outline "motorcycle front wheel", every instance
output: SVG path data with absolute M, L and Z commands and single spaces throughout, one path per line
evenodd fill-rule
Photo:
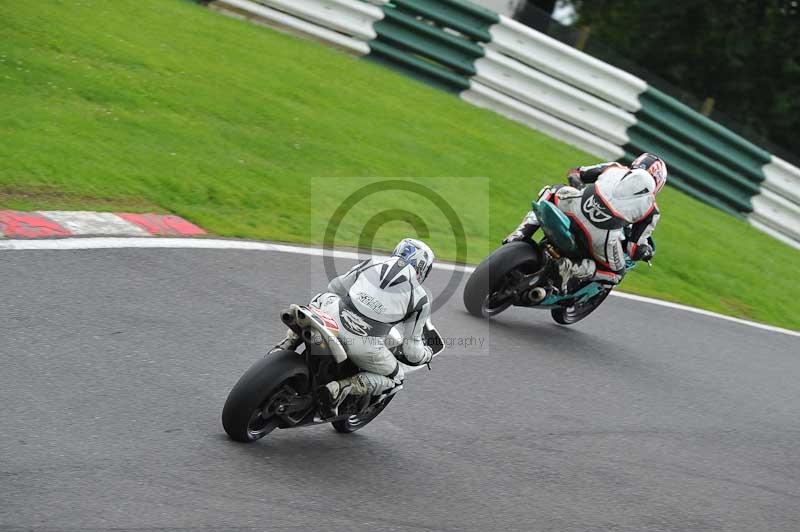
M 379 415 L 393 399 L 394 395 L 391 395 L 381 402 L 374 406 L 365 413 L 350 416 L 345 419 L 334 421 L 331 423 L 334 429 L 340 433 L 352 433 L 364 427 Z
M 308 368 L 303 358 L 295 352 L 283 350 L 273 353 L 255 362 L 242 376 L 230 392 L 224 406 L 222 413 L 222 422 L 225 432 L 235 441 L 249 443 L 264 437 L 280 425 L 281 420 L 277 413 L 280 404 L 287 402 L 296 395 L 305 393 L 309 377 Z
M 565 325 L 573 324 L 585 318 L 600 306 L 610 293 L 610 288 L 599 293 L 581 305 L 575 305 L 570 307 L 551 309 L 551 315 L 553 320 L 560 324 Z

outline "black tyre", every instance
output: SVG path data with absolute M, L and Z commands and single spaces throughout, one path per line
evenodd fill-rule
M 280 420 L 274 412 L 273 407 L 282 397 L 289 397 L 297 393 L 305 393 L 308 381 L 308 369 L 303 357 L 292 351 L 278 351 L 256 361 L 242 376 L 230 392 L 224 406 L 222 413 L 222 424 L 227 434 L 234 440 L 241 442 L 253 442 L 267 435 L 279 425 Z
M 551 315 L 553 320 L 560 324 L 569 325 L 578 322 L 586 317 L 599 307 L 608 296 L 612 289 L 607 289 L 596 295 L 583 304 L 565 308 L 551 309 Z
M 509 274 L 516 270 L 521 270 L 524 274 L 532 273 L 538 269 L 540 261 L 538 251 L 532 242 L 511 242 L 495 250 L 478 265 L 468 280 L 463 293 L 463 299 L 466 309 L 474 316 L 488 318 L 498 314 L 512 305 L 510 298 L 497 297 L 505 284 L 511 281 Z
M 379 415 L 393 399 L 394 395 L 391 395 L 366 413 L 362 415 L 354 415 L 342 420 L 334 421 L 331 423 L 334 429 L 340 433 L 352 433 L 364 427 Z

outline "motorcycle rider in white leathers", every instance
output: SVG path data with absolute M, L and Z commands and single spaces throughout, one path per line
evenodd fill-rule
M 338 407 L 347 395 L 379 395 L 403 382 L 404 374 L 398 360 L 412 366 L 428 364 L 432 358 L 432 349 L 423 342 L 423 328 L 430 315 L 431 297 L 422 284 L 432 269 L 434 258 L 432 250 L 424 243 L 415 239 L 406 238 L 397 245 L 390 258 L 383 260 L 366 260 L 329 282 L 327 292 L 318 295 L 310 302 L 335 319 L 339 327 L 339 338 L 351 361 L 362 370 L 352 377 L 328 383 L 320 388 L 320 400 L 328 415 L 335 416 Z M 395 354 L 387 348 L 384 341 L 392 327 L 397 327 L 403 338 L 402 346 L 395 349 Z M 300 342 L 295 332 L 289 331 L 286 339 L 275 348 L 294 349 Z
M 593 280 L 615 285 L 621 281 L 626 271 L 623 250 L 635 261 L 642 260 L 648 261 L 655 255 L 649 239 L 660 217 L 655 195 L 663 188 L 667 178 L 667 169 L 663 160 L 653 154 L 643 153 L 633 161 L 629 167 L 613 162 L 571 169 L 568 175 L 570 186 L 546 187 L 540 194 L 539 201 L 551 201 L 572 220 L 574 226 L 580 229 L 589 248 L 590 257 L 577 262 L 565 257 L 559 260 L 559 271 L 562 283 L 562 291 L 572 291 L 577 283 Z M 503 243 L 529 238 L 540 227 L 532 210 L 526 216 L 520 226 L 505 239 Z

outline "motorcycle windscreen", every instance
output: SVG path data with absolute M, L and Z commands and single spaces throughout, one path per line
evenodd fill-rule
M 578 251 L 578 247 L 574 236 L 570 230 L 571 222 L 569 218 L 559 209 L 554 204 L 547 201 L 532 202 L 532 208 L 535 213 L 543 231 L 550 243 L 554 245 L 557 250 L 564 254 L 569 256 L 576 255 Z

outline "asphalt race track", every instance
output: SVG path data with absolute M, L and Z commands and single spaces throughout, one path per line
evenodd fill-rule
M 614 297 L 594 316 L 570 328 L 555 325 L 547 313 L 515 308 L 488 323 L 465 313 L 459 291 L 433 318 L 454 345 L 428 370 L 411 374 L 400 397 L 371 425 L 355 435 L 338 435 L 328 426 L 276 432 L 252 446 L 232 443 L 221 429 L 220 414 L 226 395 L 241 373 L 284 333 L 277 315 L 282 305 L 306 300 L 325 285 L 320 258 L 249 251 L 122 249 L 82 251 L 0 251 L 0 530 L 189 530 L 562 531 L 800 531 L 800 338 Z M 435 270 L 429 283 L 435 294 L 446 282 L 450 273 Z

